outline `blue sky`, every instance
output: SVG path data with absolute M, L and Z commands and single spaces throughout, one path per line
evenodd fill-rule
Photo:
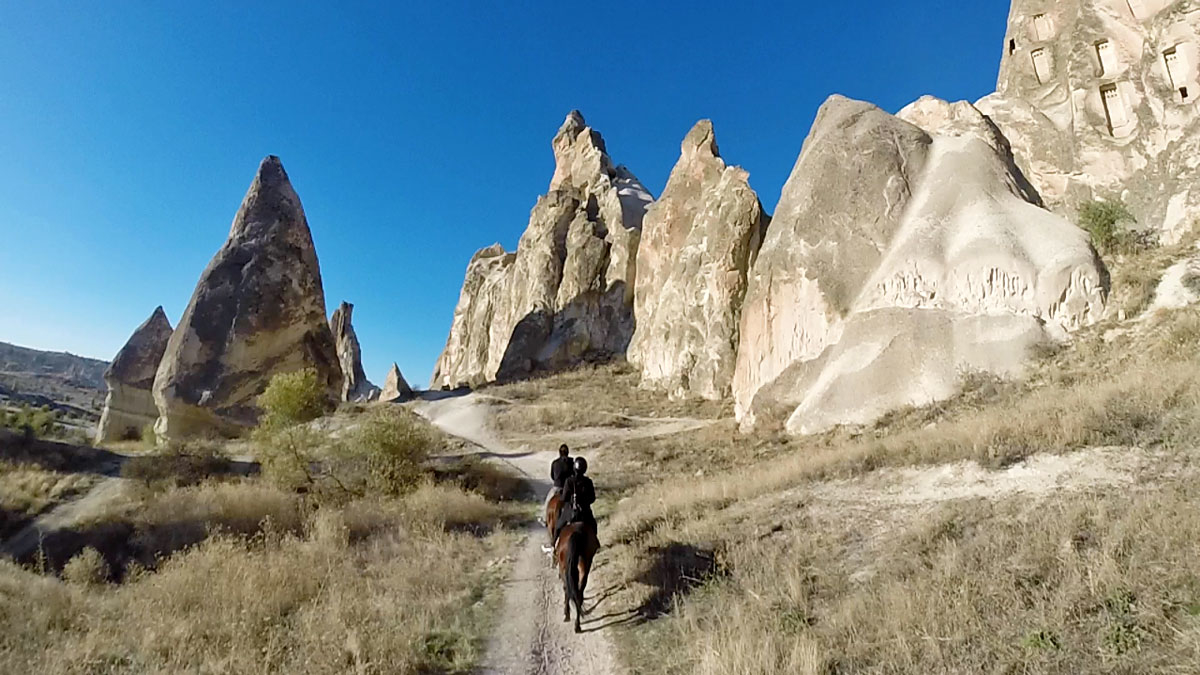
M 261 157 L 279 154 L 304 204 L 320 258 L 329 311 L 344 299 L 356 304 L 354 319 L 369 376 L 379 384 L 394 360 L 412 383 L 426 383 L 447 333 L 467 261 L 474 250 L 497 241 L 513 250 L 537 196 L 545 191 L 554 167 L 549 142 L 567 112 L 576 107 L 604 137 L 614 161 L 628 165 L 656 195 L 662 190 L 684 134 L 698 118 L 712 118 L 725 161 L 743 166 L 771 212 L 821 102 L 832 92 L 871 101 L 892 112 L 923 94 L 972 101 L 994 89 L 1008 8 L 1004 0 L 931 0 L 807 3 L 552 3 L 68 2 L 0 2 L 0 340 L 109 359 L 158 304 L 177 322 L 206 263 L 218 249 Z

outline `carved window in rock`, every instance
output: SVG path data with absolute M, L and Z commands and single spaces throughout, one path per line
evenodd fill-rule
M 1095 44 L 1096 54 L 1099 66 L 1099 74 L 1102 76 L 1114 74 L 1118 68 L 1116 54 L 1111 42 L 1107 40 L 1101 40 Z
M 1043 48 L 1039 48 L 1031 51 L 1031 57 L 1034 74 L 1039 84 L 1044 84 L 1048 82 L 1052 79 L 1053 69 L 1049 53 Z
M 1188 98 L 1187 79 L 1187 65 L 1184 59 L 1184 54 L 1175 46 L 1163 52 L 1164 63 L 1170 85 L 1173 90 L 1178 91 L 1182 101 L 1186 102 Z
M 1009 55 L 1015 54 L 1016 49 L 1016 40 L 1011 38 L 1008 42 L 1008 51 Z
M 1044 14 L 1036 14 L 1033 19 L 1035 40 L 1041 42 L 1052 38 L 1053 29 L 1050 19 Z
M 1126 107 L 1123 97 L 1115 84 L 1101 86 L 1100 92 L 1110 133 L 1125 126 L 1129 123 L 1129 112 Z

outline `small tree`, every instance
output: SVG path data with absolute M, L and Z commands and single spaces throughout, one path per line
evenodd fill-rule
M 1096 248 L 1105 253 L 1113 253 L 1127 251 L 1137 246 L 1138 242 L 1137 234 L 1121 226 L 1125 224 L 1133 224 L 1137 221 L 1120 199 L 1088 201 L 1079 206 L 1079 225 L 1091 235 L 1092 241 Z
M 375 412 L 366 419 L 352 437 L 353 449 L 365 457 L 368 469 L 368 487 L 377 492 L 392 495 L 404 494 L 416 488 L 424 476 L 423 465 L 428 458 L 434 439 L 422 422 L 406 411 L 381 409 Z
M 290 373 L 283 373 L 273 376 L 266 389 L 257 399 L 263 413 L 260 424 L 264 428 L 280 428 L 308 422 L 321 416 L 332 409 L 332 402 L 325 386 L 316 370 L 310 368 Z

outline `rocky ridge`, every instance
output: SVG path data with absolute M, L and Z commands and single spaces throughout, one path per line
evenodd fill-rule
M 538 199 L 515 253 L 507 253 L 497 244 L 477 252 L 469 263 L 446 345 L 436 364 L 430 387 L 452 388 L 526 376 L 534 372 L 558 369 L 586 360 L 603 360 L 623 355 L 633 332 L 633 289 L 642 218 L 653 198 L 629 170 L 612 164 L 600 134 L 587 126 L 580 112 L 570 112 L 552 141 L 556 167 L 547 194 Z

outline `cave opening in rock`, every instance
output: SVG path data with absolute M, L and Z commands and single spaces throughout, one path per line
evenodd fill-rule
M 1008 48 L 1009 54 L 1012 55 L 1016 50 L 1016 42 L 1014 38 L 1009 40 Z
M 1188 100 L 1189 96 L 1188 88 L 1185 86 L 1179 88 L 1179 92 L 1181 96 L 1182 101 L 1186 102 Z

